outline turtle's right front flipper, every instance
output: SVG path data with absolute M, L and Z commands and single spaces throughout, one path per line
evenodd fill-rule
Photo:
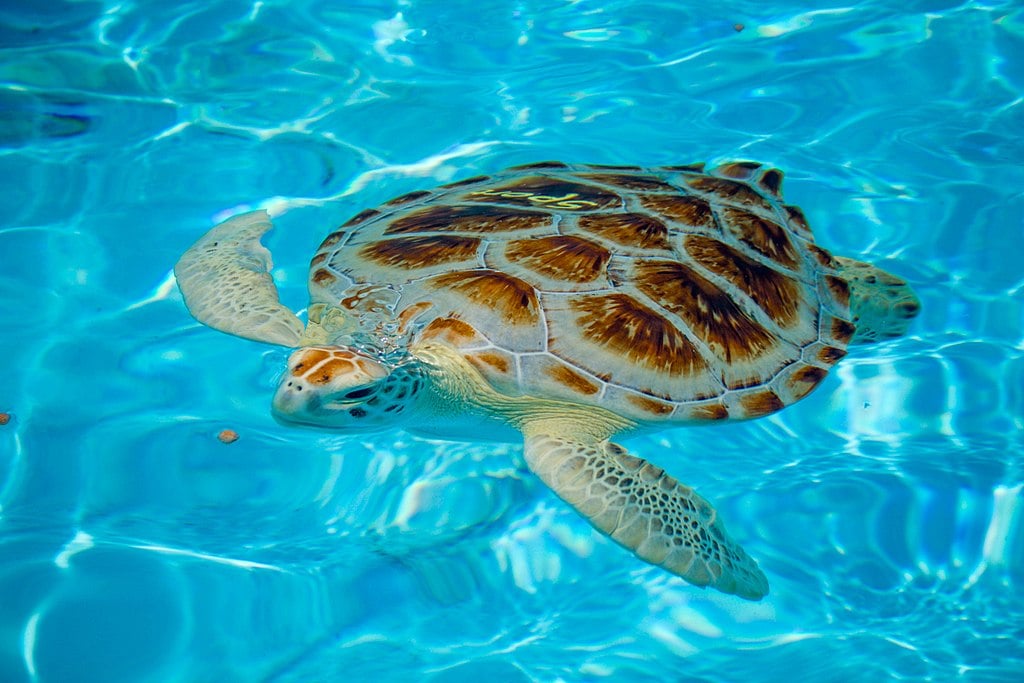
M 698 586 L 708 586 L 752 600 L 759 600 L 768 593 L 767 579 L 750 556 L 728 536 L 711 503 L 660 469 L 607 441 L 596 441 L 572 434 L 572 425 L 557 429 L 533 429 L 526 425 L 525 459 L 531 470 L 598 529 L 648 562 L 658 565 Z
M 291 347 L 297 346 L 303 329 L 302 323 L 293 312 L 281 304 L 270 271 L 272 264 L 269 251 L 260 243 L 260 237 L 273 227 L 267 211 L 255 211 L 236 216 L 213 228 L 184 253 L 174 268 L 175 276 L 189 312 L 199 321 L 215 329 L 251 340 Z

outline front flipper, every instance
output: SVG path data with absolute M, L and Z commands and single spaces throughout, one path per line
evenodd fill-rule
M 273 227 L 267 211 L 255 211 L 233 217 L 210 230 L 182 255 L 174 269 L 176 279 L 190 313 L 199 321 L 218 330 L 251 340 L 291 347 L 297 346 L 304 326 L 292 311 L 280 304 L 278 293 L 269 271 L 272 266 L 269 252 L 260 242 L 260 237 Z
M 698 586 L 708 586 L 752 600 L 759 600 L 768 593 L 767 579 L 750 556 L 728 536 L 710 503 L 660 469 L 627 453 L 623 448 L 610 442 L 527 430 L 525 457 L 530 469 L 597 528 L 647 562 L 660 566 Z

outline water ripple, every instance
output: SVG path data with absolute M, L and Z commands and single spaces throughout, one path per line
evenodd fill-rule
M 1024 278 L 1013 248 L 1023 240 L 1024 13 L 1010 0 L 982 4 L 945 0 L 827 4 L 604 2 L 537 3 L 363 2 L 137 2 L 83 2 L 0 9 L 0 302 L 0 409 L 14 416 L 0 430 L 0 676 L 4 680 L 430 680 L 776 680 L 797 671 L 814 680 L 1001 680 L 1022 669 L 1024 419 Z M 803 206 L 821 243 L 842 254 L 868 258 L 910 279 L 924 309 L 909 338 L 853 352 L 805 402 L 766 420 L 655 434 L 626 443 L 714 501 L 732 534 L 761 562 L 773 587 L 758 605 L 699 590 L 633 559 L 589 527 L 524 470 L 518 445 L 430 442 L 395 432 L 360 439 L 283 428 L 268 417 L 268 400 L 286 353 L 214 334 L 189 320 L 168 276 L 177 255 L 217 218 L 250 206 L 272 209 L 279 227 L 268 238 L 285 304 L 303 309 L 308 256 L 333 225 L 396 194 L 544 158 L 651 165 L 739 157 L 761 159 L 786 170 L 786 200 Z M 228 446 L 215 437 L 227 427 L 241 436 Z

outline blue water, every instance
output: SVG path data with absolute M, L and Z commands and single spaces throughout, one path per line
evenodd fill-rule
M 1024 668 L 1024 10 L 1015 0 L 827 2 L 540 1 L 24 2 L 0 7 L 0 408 L 12 417 L 0 430 L 0 682 L 269 681 L 1012 681 Z M 270 245 L 285 304 L 303 309 L 307 260 L 326 232 L 361 209 L 411 190 L 541 159 L 653 165 L 732 158 L 763 160 L 786 170 L 785 198 L 803 207 L 821 243 L 837 252 L 878 262 L 912 282 L 925 307 L 909 337 L 853 352 L 809 399 L 765 421 L 670 432 L 626 443 L 714 500 L 731 531 L 767 572 L 773 592 L 760 604 L 701 590 L 635 560 L 593 530 L 524 470 L 519 445 L 439 442 L 393 433 L 359 438 L 285 428 L 271 420 L 268 401 L 287 352 L 215 333 L 189 318 L 169 272 L 178 255 L 215 221 L 250 206 L 278 213 Z M 226 446 L 216 436 L 229 427 L 241 438 Z

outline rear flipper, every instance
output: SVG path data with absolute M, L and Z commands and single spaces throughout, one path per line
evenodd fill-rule
M 660 469 L 627 453 L 624 449 L 607 441 L 594 441 L 568 433 L 554 434 L 531 430 L 528 424 L 525 453 L 526 461 L 531 470 L 597 528 L 647 562 L 658 565 L 698 586 L 708 586 L 752 600 L 759 600 L 768 593 L 768 582 L 754 560 L 729 537 L 710 503 Z
M 921 308 L 919 300 L 905 281 L 871 264 L 844 257 L 835 257 L 839 264 L 842 277 L 848 282 L 850 290 L 850 306 L 856 331 L 851 343 L 866 343 L 904 335 Z

